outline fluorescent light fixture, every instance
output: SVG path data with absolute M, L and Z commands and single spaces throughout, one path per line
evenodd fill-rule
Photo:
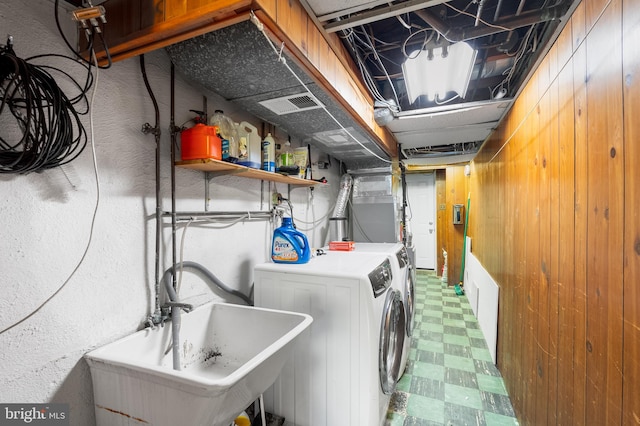
M 477 53 L 469 44 L 462 42 L 443 47 L 438 47 L 433 49 L 420 51 L 415 57 L 407 59 L 402 66 L 409 102 L 413 104 L 420 95 L 426 95 L 431 102 L 437 99 L 443 100 L 448 92 L 456 92 L 461 98 L 465 97 L 472 71 L 474 66 Z

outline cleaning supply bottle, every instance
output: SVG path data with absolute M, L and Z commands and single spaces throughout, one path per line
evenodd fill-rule
M 286 217 L 282 219 L 282 225 L 274 231 L 272 242 L 272 260 L 276 263 L 287 263 L 302 264 L 308 262 L 311 256 L 311 251 L 306 236 L 301 232 L 295 229 L 291 218 Z
M 270 132 L 264 139 L 262 143 L 262 169 L 266 171 L 275 172 L 275 141 Z
M 210 120 L 210 125 L 219 127 L 218 128 L 219 135 L 222 140 L 222 160 L 237 163 L 239 154 L 239 139 L 236 127 L 231 119 L 227 116 L 226 116 L 222 110 L 215 110 L 215 111 Z
M 261 139 L 259 135 L 256 127 L 245 121 L 243 121 L 236 126 L 239 137 L 239 157 L 238 164 L 248 167 L 260 169 L 262 165 Z
M 290 140 L 286 141 L 281 151 L 280 156 L 280 163 L 281 167 L 290 167 L 294 166 L 294 154 L 291 145 Z

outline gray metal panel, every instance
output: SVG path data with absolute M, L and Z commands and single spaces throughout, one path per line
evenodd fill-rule
M 426 132 L 446 128 L 455 128 L 462 126 L 492 122 L 496 122 L 500 120 L 511 104 L 512 100 L 502 100 L 500 101 L 480 102 L 478 103 L 458 105 L 454 107 L 439 107 L 400 113 L 387 126 L 394 134 L 400 132 L 417 132 L 422 131 Z
M 446 128 L 423 130 L 419 130 L 395 133 L 396 138 L 403 149 L 414 148 L 429 146 L 437 146 L 467 142 L 484 141 L 490 134 L 497 125 L 498 121 L 479 124 Z
M 352 206 L 352 228 L 354 241 L 359 242 L 398 243 L 398 228 L 395 202 L 389 202 L 387 203 L 378 203 L 366 204 L 354 203 Z
M 317 16 L 326 15 L 335 12 L 348 10 L 352 12 L 363 10 L 383 4 L 384 2 L 377 0 L 307 0 L 307 2 Z

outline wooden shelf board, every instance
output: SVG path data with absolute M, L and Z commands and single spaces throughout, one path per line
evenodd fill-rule
M 284 175 L 277 173 L 251 168 L 236 164 L 212 159 L 204 159 L 200 160 L 195 160 L 177 161 L 175 166 L 195 170 L 206 172 L 215 172 L 233 174 L 243 177 L 248 178 L 264 180 L 300 186 L 312 186 L 317 184 L 318 182 L 301 178 Z

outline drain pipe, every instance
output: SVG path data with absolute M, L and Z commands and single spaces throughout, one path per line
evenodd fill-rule
M 181 266 L 183 270 L 190 270 L 202 273 L 206 279 L 202 279 L 209 287 L 213 291 L 217 288 L 242 300 L 249 306 L 253 306 L 253 301 L 246 295 L 238 290 L 233 289 L 224 283 L 208 269 L 199 263 L 191 261 L 185 261 L 180 265 L 176 265 L 172 268 L 167 269 L 164 273 L 162 279 L 164 286 L 167 291 L 169 298 L 172 302 L 180 302 L 176 292 L 176 291 L 170 283 L 169 276 L 175 276 L 176 269 Z

